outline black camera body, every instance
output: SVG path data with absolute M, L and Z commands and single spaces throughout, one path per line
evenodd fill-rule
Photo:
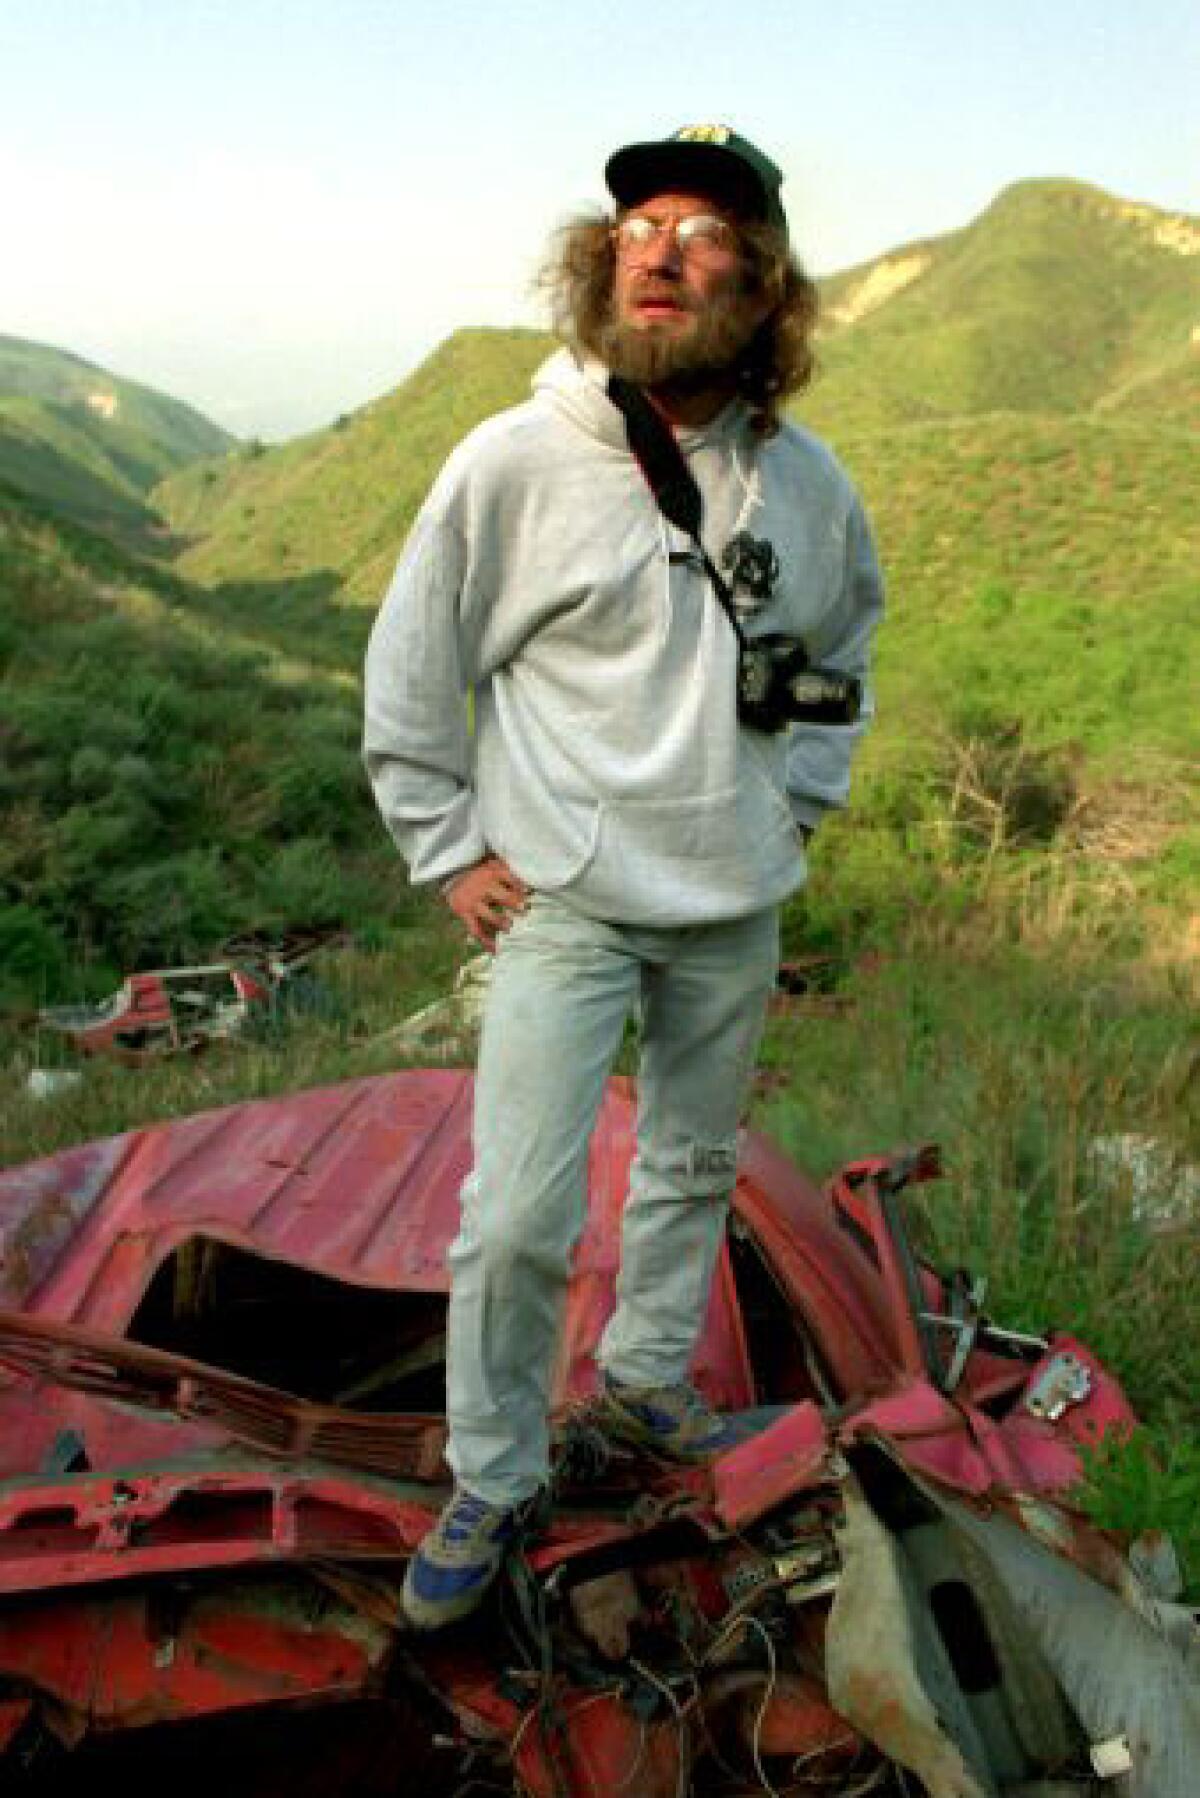
M 841 725 L 853 724 L 861 714 L 862 682 L 855 676 L 811 665 L 804 645 L 794 638 L 774 634 L 748 639 L 738 650 L 738 716 L 745 726 L 773 735 L 794 722 Z

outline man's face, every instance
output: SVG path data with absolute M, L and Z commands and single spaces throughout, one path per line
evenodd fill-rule
M 650 198 L 629 209 L 614 234 L 615 256 L 610 314 L 601 355 L 611 371 L 647 384 L 684 376 L 718 375 L 734 364 L 767 314 L 767 302 L 749 289 L 735 219 L 716 202 L 700 194 L 670 191 Z

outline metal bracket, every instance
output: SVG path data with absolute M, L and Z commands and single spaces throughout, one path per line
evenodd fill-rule
M 1034 1416 L 1055 1423 L 1067 1409 L 1086 1400 L 1093 1390 L 1094 1382 L 1091 1370 L 1075 1354 L 1064 1351 L 1055 1355 L 1035 1381 L 1025 1398 L 1026 1409 Z

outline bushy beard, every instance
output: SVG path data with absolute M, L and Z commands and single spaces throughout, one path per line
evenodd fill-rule
M 616 317 L 611 302 L 588 347 L 593 350 L 611 373 L 645 387 L 670 386 L 678 392 L 703 388 L 715 379 L 732 376 L 740 366 L 757 328 L 741 292 L 731 292 L 711 301 L 692 314 L 691 328 L 679 335 L 672 326 L 651 322 L 637 327 Z

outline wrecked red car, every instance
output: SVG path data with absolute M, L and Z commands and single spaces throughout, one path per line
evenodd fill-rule
M 259 929 L 226 939 L 209 964 L 130 973 L 108 999 L 100 1003 L 45 1007 L 35 1014 L 35 1023 L 64 1038 L 83 1055 L 109 1055 L 129 1065 L 138 1065 L 162 1055 L 194 1052 L 211 1042 L 239 1035 L 255 1018 L 263 1019 L 281 1006 L 296 990 L 296 977 L 320 950 L 345 939 L 342 931 L 320 927 L 296 927 L 279 933 Z
M 576 1259 L 559 1360 L 555 1475 L 544 1513 L 478 1616 L 456 1630 L 419 1638 L 398 1623 L 403 1563 L 443 1502 L 445 1259 L 469 1157 L 470 1075 L 447 1070 L 397 1074 L 213 1112 L 73 1149 L 0 1175 L 0 1773 L 15 1791 L 82 1791 L 85 1780 L 117 1778 L 125 1791 L 319 1792 L 667 1797 L 683 1794 L 924 1793 L 933 1798 L 1057 1798 L 1095 1792 L 1192 1798 L 1200 1759 L 1195 1619 L 1067 1506 L 1083 1446 L 1133 1422 L 1118 1385 L 1081 1343 L 1005 1332 L 984 1315 L 979 1283 L 936 1273 L 914 1254 L 904 1223 L 904 1187 L 936 1172 L 928 1152 L 862 1161 L 819 1191 L 761 1135 L 747 1134 L 731 1220 L 693 1375 L 722 1409 L 749 1413 L 747 1439 L 707 1468 L 676 1468 L 613 1450 L 590 1422 L 594 1348 L 610 1309 L 634 1124 L 631 1086 L 612 1081 L 590 1151 L 588 1222 Z

